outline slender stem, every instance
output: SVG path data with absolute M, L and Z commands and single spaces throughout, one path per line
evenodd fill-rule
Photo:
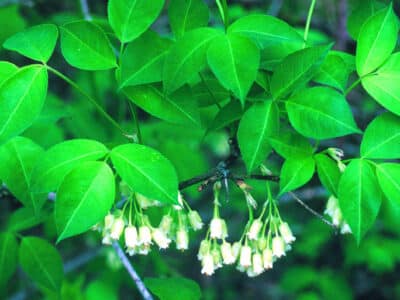
M 114 241 L 112 245 L 128 273 L 135 283 L 137 287 L 143 298 L 143 299 L 148 300 L 153 300 L 152 296 L 139 276 L 131 264 L 128 258 L 117 241 Z
M 89 7 L 87 1 L 88 0 L 80 0 L 80 4 L 83 15 L 85 19 L 85 20 L 90 21 L 92 20 L 92 17 L 90 13 Z
M 54 74 L 59 77 L 65 81 L 73 87 L 84 96 L 86 97 L 102 116 L 106 119 L 125 136 L 129 137 L 128 136 L 128 135 L 125 131 L 108 113 L 98 104 L 96 100 L 91 97 L 90 95 L 80 88 L 78 84 L 77 84 L 71 79 L 57 70 L 47 65 L 46 64 L 46 68 Z
M 309 8 L 308 13 L 306 24 L 304 32 L 304 38 L 303 47 L 304 49 L 307 43 L 310 26 L 313 13 L 316 2 L 316 0 L 312 0 Z
M 216 0 L 216 3 L 220 13 L 221 17 L 223 21 L 225 30 L 227 30 L 227 29 L 229 25 L 229 21 L 228 8 L 227 1 L 225 0 Z
M 346 97 L 360 82 L 361 82 L 362 78 L 358 78 L 350 87 L 346 89 L 345 94 Z

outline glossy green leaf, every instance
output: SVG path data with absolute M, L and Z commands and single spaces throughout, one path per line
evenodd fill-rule
M 15 65 L 9 62 L 5 61 L 0 61 L 0 86 L 10 77 L 16 73 L 18 71 L 18 67 Z
M 126 144 L 114 148 L 111 152 L 111 158 L 114 166 L 121 177 L 128 185 L 134 191 L 144 195 L 149 198 L 157 200 L 163 203 L 178 204 L 178 181 L 176 173 L 172 164 L 160 153 L 152 148 L 137 144 Z
M 0 276 L 0 285 L 4 285 L 12 276 L 16 270 L 18 261 L 18 244 L 16 238 L 12 233 L 6 232 L 0 232 L 0 271 L 1 269 Z
M 22 268 L 29 277 L 33 281 L 40 287 L 53 291 L 58 292 L 61 288 L 62 281 L 64 276 L 62 261 L 61 257 L 57 250 L 47 241 L 36 237 L 23 237 L 19 250 L 19 259 Z
M 347 66 L 345 62 L 340 56 L 336 55 L 328 55 L 321 67 L 319 71 L 312 80 L 315 82 L 333 87 L 343 92 L 346 87 L 347 82 L 350 72 L 347 68 Z
M 2 162 L 2 166 L 0 169 L 0 177 L 6 184 L 11 193 L 28 208 L 38 213 L 41 206 L 46 199 L 46 195 L 34 195 L 30 190 L 31 186 L 30 181 L 33 168 L 38 159 L 43 155 L 44 151 L 42 148 L 29 139 L 22 137 L 16 137 L 9 141 L 0 148 L 0 159 Z
M 373 74 L 362 78 L 362 85 L 369 94 L 379 103 L 384 107 L 397 115 L 400 115 L 400 86 L 398 83 L 400 79 L 400 51 L 390 56 L 386 63 Z
M 54 50 L 58 37 L 58 30 L 56 26 L 51 24 L 42 24 L 40 25 L 34 26 L 17 33 L 9 38 L 3 43 L 3 47 L 9 50 L 15 51 L 22 55 L 32 59 L 46 63 L 50 58 Z
M 159 88 L 158 86 L 153 85 L 142 85 L 144 86 L 128 87 L 123 90 L 128 99 L 150 114 L 168 122 L 176 124 L 200 126 L 200 121 L 199 114 L 196 102 L 191 97 L 190 89 L 184 87 L 169 95 L 165 95 Z
M 400 117 L 394 115 L 390 113 L 384 113 L 373 120 L 366 129 L 362 140 L 360 152 L 362 157 L 378 159 L 391 159 L 400 158 Z
M 157 296 L 161 300 L 188 300 L 186 299 L 195 300 L 199 300 L 202 295 L 201 290 L 198 284 L 194 281 L 185 278 L 175 277 L 170 278 L 145 278 L 144 282 L 151 292 Z
M 210 42 L 220 33 L 216 29 L 206 28 L 198 28 L 186 33 L 184 37 L 177 41 L 171 48 L 166 58 L 163 74 L 163 82 L 165 93 L 171 93 L 186 83 L 197 73 L 204 67 L 206 66 L 206 52 Z
M 202 0 L 171 0 L 169 4 L 168 11 L 168 15 L 172 32 L 176 38 L 182 37 L 186 31 L 200 27 L 207 26 L 209 19 L 209 10 L 207 4 Z
M 55 205 L 55 219 L 58 236 L 58 242 L 66 238 L 80 234 L 86 231 L 104 218 L 113 205 L 115 198 L 115 187 L 114 174 L 108 165 L 104 162 L 95 162 L 91 161 L 82 163 L 73 169 L 64 178 L 57 191 L 57 197 Z
M 328 191 L 328 192 L 337 197 L 338 193 L 338 187 L 340 178 L 342 173 L 340 171 L 336 162 L 331 158 L 325 154 L 319 153 L 314 156 L 316 164 L 318 176 L 322 184 Z
M 283 98 L 299 86 L 303 85 L 313 77 L 318 71 L 320 66 L 323 62 L 331 46 L 319 46 L 306 48 L 295 52 L 287 56 L 275 69 L 271 79 L 271 92 L 274 98 L 274 99 Z
M 253 40 L 261 49 L 273 47 L 277 45 L 287 45 L 287 47 L 293 47 L 296 49 L 300 48 L 303 43 L 303 39 L 301 35 L 298 34 L 296 30 L 285 22 L 272 16 L 266 15 L 249 15 L 239 19 L 229 26 L 228 31 L 230 33 L 236 33 L 241 34 Z
M 388 7 L 379 11 L 368 19 L 361 28 L 357 39 L 356 58 L 356 65 L 358 76 L 363 76 L 372 72 L 385 62 L 394 49 L 396 45 L 398 37 L 398 20 L 392 9 L 391 3 Z
M 354 120 L 350 107 L 342 94 L 332 89 L 324 87 L 315 87 L 313 88 L 305 89 L 297 93 L 287 100 L 286 105 L 290 121 L 293 126 L 298 132 L 307 137 L 318 139 L 325 139 L 348 135 L 354 133 L 361 133 Z
M 109 22 L 116 35 L 122 43 L 130 42 L 145 32 L 156 19 L 160 13 L 164 5 L 164 0 L 155 0 L 151 1 L 145 0 L 110 0 L 108 3 L 108 16 Z
M 233 93 L 241 102 L 243 106 L 246 98 L 246 97 L 253 83 L 256 78 L 259 65 L 260 57 L 259 50 L 253 42 L 245 37 L 238 35 L 231 34 L 229 35 L 221 35 L 215 38 L 211 43 L 207 52 L 207 58 L 209 66 L 222 85 Z
M 308 157 L 313 153 L 313 149 L 309 141 L 304 137 L 294 131 L 285 129 L 281 129 L 276 133 L 269 137 L 269 142 L 273 149 L 280 155 L 286 159 L 292 158 L 303 157 Z
M 31 187 L 34 192 L 45 192 L 56 191 L 63 179 L 73 168 L 86 161 L 92 161 L 97 160 L 103 157 L 108 153 L 108 149 L 102 144 L 94 140 L 80 139 L 72 139 L 55 145 L 46 151 L 44 155 L 41 157 L 32 173 Z
M 384 194 L 389 200 L 391 202 L 396 203 L 396 206 L 400 207 L 400 184 L 399 180 L 400 176 L 400 164 L 396 163 L 385 163 L 377 165 L 376 170 L 378 181 L 381 188 Z
M 244 113 L 243 109 L 241 105 L 238 101 L 232 101 L 220 109 L 211 123 L 208 128 L 207 131 L 208 132 L 221 129 L 240 119 Z
M 239 124 L 237 135 L 240 150 L 248 171 L 250 172 L 264 161 L 271 150 L 271 147 L 267 138 L 275 134 L 279 129 L 279 110 L 276 104 L 269 100 L 262 102 L 253 104 L 244 114 Z
M 378 214 L 382 199 L 381 191 L 373 168 L 367 160 L 359 159 L 353 159 L 346 168 L 339 182 L 338 193 L 339 204 L 345 219 L 349 225 L 359 245 L 362 238 L 373 224 Z
M 104 70 L 116 67 L 116 59 L 109 40 L 101 28 L 93 23 L 86 21 L 77 21 L 66 24 L 60 28 L 61 34 L 61 50 L 64 57 L 68 63 L 74 67 L 85 70 Z
M 10 138 L 17 135 L 27 129 L 39 115 L 42 109 L 46 97 L 47 89 L 47 84 L 48 78 L 46 69 L 42 66 L 36 65 L 33 65 L 22 68 L 12 76 L 7 79 L 0 87 L 0 144 Z
M 205 78 L 192 87 L 192 96 L 196 101 L 200 107 L 204 107 L 214 105 L 230 98 L 230 92 L 223 87 L 218 80 L 213 77 L 209 78 Z
M 280 179 L 279 186 L 280 184 L 280 189 L 279 196 L 287 192 L 295 189 L 302 186 L 308 182 L 312 177 L 314 173 L 315 167 L 315 163 L 312 157 L 303 157 L 301 158 L 289 159 L 285 160 L 280 173 Z
M 120 80 L 120 88 L 128 86 L 138 85 L 162 81 L 162 71 L 166 54 L 171 44 L 169 40 L 162 38 L 156 33 L 152 31 L 148 31 L 135 40 L 128 44 L 121 57 Z
M 7 230 L 13 232 L 18 232 L 26 230 L 36 226 L 42 223 L 50 216 L 50 211 L 43 209 L 36 215 L 32 210 L 28 208 L 23 207 L 14 211 L 9 217 L 7 223 Z

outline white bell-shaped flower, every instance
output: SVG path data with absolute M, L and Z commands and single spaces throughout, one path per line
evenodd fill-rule
M 151 230 L 149 226 L 143 225 L 139 227 L 139 245 L 141 245 L 148 246 L 152 244 L 152 239 Z
M 222 239 L 226 238 L 228 236 L 227 231 L 226 221 L 220 218 L 216 217 L 211 220 L 210 227 L 210 236 L 211 238 Z
M 252 223 L 250 227 L 248 232 L 247 233 L 248 238 L 251 240 L 255 240 L 257 239 L 261 229 L 263 225 L 263 222 L 259 219 L 255 219 Z
M 293 235 L 291 230 L 287 222 L 282 222 L 279 226 L 279 231 L 281 234 L 286 244 L 287 242 L 287 244 L 291 243 L 297 239 L 293 236 Z
M 262 256 L 263 254 L 263 263 L 264 269 L 268 270 L 269 269 L 273 268 L 273 253 L 271 249 L 269 248 L 265 248 L 263 251 Z
M 243 267 L 243 268 L 247 268 L 251 266 L 252 264 L 252 254 L 251 256 L 252 249 L 247 245 L 243 245 L 241 248 L 240 254 L 239 265 Z
M 215 268 L 214 263 L 214 259 L 211 253 L 206 253 L 208 254 L 205 254 L 202 260 L 202 266 L 201 273 L 209 276 L 213 274 L 214 274 Z
M 227 265 L 232 264 L 234 263 L 236 259 L 233 253 L 232 245 L 229 243 L 224 241 L 221 246 L 221 254 L 223 259 L 223 263 Z
M 170 240 L 165 233 L 165 232 L 158 228 L 157 228 L 152 231 L 152 237 L 154 241 L 159 247 L 160 249 L 164 249 L 168 248 L 171 242 L 171 238 Z
M 176 249 L 181 250 L 186 250 L 188 249 L 189 239 L 188 232 L 183 228 L 179 228 L 176 235 Z
M 125 223 L 122 217 L 114 220 L 114 221 L 112 224 L 110 234 L 111 239 L 115 240 L 119 240 L 119 239 L 123 232 L 125 225 Z
M 125 244 L 128 249 L 131 248 L 135 248 L 138 244 L 138 235 L 137 230 L 135 226 L 130 225 L 125 228 L 124 233 L 125 240 Z
M 189 221 L 193 230 L 197 231 L 198 230 L 202 229 L 203 225 L 202 219 L 197 211 L 191 210 L 188 214 Z
M 285 256 L 285 243 L 282 237 L 280 236 L 275 236 L 272 240 L 272 251 L 274 256 L 277 257 Z
M 255 275 L 256 276 L 260 274 L 264 271 L 263 260 L 262 255 L 259 253 L 257 252 L 253 254 L 252 259 L 252 270 Z

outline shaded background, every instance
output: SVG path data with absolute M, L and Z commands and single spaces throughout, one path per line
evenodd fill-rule
M 352 236 L 336 235 L 332 229 L 310 214 L 288 197 L 283 197 L 280 202 L 280 212 L 290 223 L 297 239 L 288 255 L 276 263 L 273 269 L 255 278 L 249 278 L 230 266 L 219 269 L 213 277 L 205 277 L 200 274 L 200 263 L 196 260 L 197 247 L 205 232 L 191 236 L 191 249 L 182 254 L 171 248 L 162 253 L 153 250 L 148 256 L 135 256 L 131 260 L 141 277 L 182 276 L 198 281 L 205 299 L 400 299 L 400 211 L 392 207 L 383 207 L 376 223 L 358 248 Z M 57 247 L 65 262 L 66 279 L 63 286 L 63 299 L 140 299 L 135 287 L 119 262 L 112 248 L 100 247 L 100 236 L 93 232 L 61 242 Z M 67 138 L 92 138 L 111 145 L 123 142 L 122 138 L 100 118 L 89 103 L 63 82 L 54 77 L 50 77 L 50 91 L 42 117 L 23 134 L 46 148 Z M 175 165 L 181 180 L 203 173 L 228 155 L 227 133 L 223 131 L 212 133 L 203 139 L 204 131 L 179 127 L 167 124 L 140 112 L 141 125 L 144 143 L 153 146 L 169 158 Z M 26 27 L 42 23 L 54 23 L 59 25 L 85 17 L 80 1 L 32 0 L 0 0 L 0 45 L 8 37 Z M 349 15 L 349 28 L 351 33 L 352 14 L 366 1 L 337 0 L 318 0 L 312 21 L 310 37 L 321 42 L 335 41 L 334 48 L 354 54 L 356 42 L 348 35 L 347 24 Z M 87 72 L 70 68 L 62 58 L 58 47 L 49 64 L 70 75 L 82 87 L 97 99 L 117 119 L 128 129 L 133 127 L 127 104 L 115 93 L 116 87 L 113 71 Z M 246 1 L 229 1 L 231 20 L 253 12 L 273 14 L 303 31 L 310 1 L 304 0 Z M 232 187 L 230 201 L 223 204 L 222 215 L 227 221 L 232 240 L 238 238 L 246 221 L 245 202 L 239 191 Z M 382 109 L 359 88 L 350 93 L 348 99 L 351 104 L 358 125 L 362 130 Z M 40 299 L 44 298 L 19 269 L 6 288 L 0 286 L 0 298 L 11 299 Z M 323 212 L 328 195 L 316 178 L 304 188 L 297 194 L 318 212 Z M 206 222 L 211 218 L 212 204 L 212 193 L 207 190 L 199 194 L 194 187 L 184 191 L 193 208 L 198 209 Z M 12 214 L 20 205 L 6 190 L 2 190 L 0 201 L 0 226 L 13 223 Z M 357 156 L 360 137 L 352 136 L 325 142 L 320 147 L 336 146 L 345 149 L 346 159 Z M 106 22 L 106 1 L 88 0 L 89 12 L 95 22 L 102 26 L 112 39 L 111 31 Z M 56 233 L 53 220 L 44 214 L 44 223 L 27 232 L 44 236 L 54 242 Z M 22 56 L 0 49 L 0 59 L 12 61 L 20 66 L 32 62 Z M 166 8 L 152 29 L 166 35 L 170 33 Z M 213 1 L 208 1 L 211 11 L 210 25 L 221 26 L 217 10 Z M 254 187 L 256 198 L 261 204 L 263 184 L 258 182 L 248 182 Z M 278 168 L 281 160 L 273 155 L 269 161 L 271 169 Z M 214 111 L 203 110 L 203 118 L 206 123 Z M 399 1 L 395 1 L 395 8 L 398 13 Z M 160 213 L 155 210 L 148 213 L 155 215 Z M 238 173 L 244 168 L 238 165 Z

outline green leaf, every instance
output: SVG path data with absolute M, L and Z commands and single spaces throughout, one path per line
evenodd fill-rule
M 116 35 L 122 43 L 130 42 L 145 32 L 156 19 L 160 13 L 164 5 L 164 0 L 155 0 L 151 1 L 145 0 L 110 0 L 108 3 L 108 16 L 109 22 Z
M 35 195 L 31 193 L 30 188 L 31 188 L 30 181 L 33 168 L 38 159 L 42 156 L 44 152 L 42 148 L 29 139 L 22 137 L 16 137 L 9 141 L 0 148 L 0 159 L 2 162 L 2 168 L 0 168 L 0 178 L 6 183 L 7 187 L 16 198 L 23 203 L 26 207 L 31 209 L 38 213 L 43 203 L 46 199 L 46 195 Z
M 228 31 L 230 33 L 237 33 L 245 36 L 253 40 L 257 44 L 260 49 L 271 48 L 278 45 L 286 45 L 297 50 L 303 45 L 303 40 L 302 36 L 298 34 L 296 30 L 285 22 L 272 16 L 264 15 L 249 15 L 251 16 L 246 16 L 239 19 L 229 26 Z
M 14 232 L 18 232 L 26 230 L 36 226 L 44 222 L 49 216 L 49 211 L 42 209 L 39 214 L 35 214 L 32 210 L 28 208 L 23 207 L 14 211 L 9 217 L 7 223 L 7 230 Z
M 369 94 L 379 103 L 384 107 L 397 115 L 400 115 L 400 86 L 398 83 L 400 79 L 400 52 L 397 52 L 389 57 L 386 63 L 372 75 L 365 76 L 362 80 L 362 85 Z
M 157 86 L 149 85 L 144 85 L 142 86 L 128 87 L 124 89 L 124 92 L 130 101 L 131 101 L 150 114 L 161 119 L 175 124 L 200 126 L 200 118 L 196 102 L 192 99 L 190 91 L 186 86 L 169 95 L 165 95 Z
M 286 106 L 291 124 L 298 132 L 307 137 L 318 139 L 325 139 L 348 135 L 354 133 L 361 133 L 354 120 L 350 107 L 342 94 L 332 89 L 325 87 L 313 87 L 298 92 L 286 101 Z
M 376 166 L 376 171 L 379 184 L 384 194 L 389 200 L 391 202 L 395 203 L 397 207 L 400 207 L 400 184 L 399 180 L 400 176 L 400 164 L 396 163 L 383 163 L 385 164 L 380 164 Z
M 32 191 L 37 192 L 48 192 L 57 190 L 66 175 L 75 167 L 86 161 L 92 161 L 100 159 L 106 155 L 109 151 L 104 145 L 94 140 L 78 139 L 73 139 L 59 143 L 48 149 L 38 162 L 33 171 L 31 181 Z
M 331 46 L 319 46 L 306 48 L 295 52 L 287 56 L 276 68 L 271 79 L 271 92 L 274 98 L 275 99 L 282 98 L 286 96 L 296 88 L 308 82 L 317 72 L 320 66 L 323 62 Z
M 19 250 L 19 259 L 22 268 L 33 281 L 41 287 L 57 292 L 60 290 L 64 275 L 62 261 L 61 257 L 57 250 L 49 243 L 41 238 L 33 237 L 23 237 Z
M 29 127 L 39 115 L 42 109 L 46 96 L 48 75 L 45 67 L 38 65 L 33 65 L 22 68 L 12 76 L 7 79 L 0 87 L 0 144 L 10 138 L 19 134 Z
M 167 55 L 164 67 L 163 76 L 163 82 L 165 93 L 171 93 L 186 83 L 197 73 L 204 67 L 206 66 L 206 52 L 209 44 L 220 32 L 214 29 L 208 28 L 198 28 L 186 33 L 183 37 L 174 44 Z
M 115 189 L 114 174 L 108 165 L 104 162 L 85 162 L 72 169 L 64 178 L 57 191 L 57 197 L 55 205 L 55 219 L 58 235 L 58 242 L 69 237 L 83 233 L 104 218 L 104 217 L 111 208 L 114 202 L 115 196 Z
M 240 103 L 237 101 L 231 101 L 219 110 L 217 114 L 209 126 L 207 130 L 207 133 L 211 131 L 218 130 L 226 127 L 235 121 L 239 120 L 242 116 L 244 112 L 242 107 Z
M 200 107 L 204 107 L 212 105 L 216 105 L 216 103 L 219 103 L 230 98 L 230 92 L 223 87 L 218 80 L 213 77 L 209 78 L 205 78 L 192 87 L 192 98 L 195 99 L 199 106 Z
M 211 43 L 207 52 L 207 58 L 209 66 L 222 85 L 229 90 L 231 90 L 236 97 L 240 99 L 243 106 L 246 98 L 246 97 L 253 83 L 256 78 L 259 65 L 260 57 L 259 50 L 253 42 L 246 38 L 239 35 L 229 34 L 231 35 L 221 35 L 215 38 Z
M 0 276 L 0 285 L 4 285 L 12 276 L 16 270 L 18 261 L 18 244 L 15 236 L 11 233 L 5 232 L 0 232 L 0 271 L 1 269 Z
M 368 19 L 361 28 L 357 39 L 356 58 L 356 68 L 359 76 L 363 76 L 372 72 L 385 62 L 395 48 L 398 37 L 398 20 L 392 9 L 392 3 L 388 7 L 379 11 Z
M 265 159 L 271 150 L 271 147 L 267 138 L 271 136 L 279 130 L 279 110 L 276 104 L 269 100 L 268 101 L 253 104 L 244 114 L 239 124 L 237 135 L 240 150 L 247 169 L 249 173 L 261 164 Z
M 121 75 L 119 84 L 121 88 L 128 86 L 138 85 L 162 81 L 162 71 L 167 51 L 172 43 L 169 40 L 162 38 L 156 33 L 152 31 L 148 31 L 135 40 L 128 44 L 122 55 L 120 73 Z
M 391 159 L 400 158 L 400 117 L 399 117 L 387 112 L 375 118 L 368 126 L 365 131 L 361 144 L 360 152 L 362 157 L 366 158 L 383 159 Z
M 336 162 L 324 153 L 318 153 L 314 157 L 316 164 L 318 176 L 322 184 L 328 191 L 328 192 L 337 197 L 338 193 L 338 187 L 340 178 L 342 173 L 340 171 Z
M 345 62 L 339 55 L 329 54 L 321 66 L 320 70 L 313 79 L 315 82 L 333 87 L 343 92 L 345 90 L 349 74 L 350 74 L 350 70 L 348 70 Z
M 173 278 L 145 278 L 144 282 L 151 292 L 157 296 L 161 300 L 188 300 L 186 299 L 195 300 L 199 300 L 202 295 L 201 290 L 198 284 L 194 281 L 185 278 L 179 277 Z
M 116 59 L 109 40 L 101 28 L 94 24 L 87 21 L 77 21 L 66 24 L 60 28 L 61 34 L 61 50 L 64 57 L 68 63 L 74 67 L 85 70 L 104 70 L 116 67 Z
M 42 24 L 40 25 L 34 26 L 17 33 L 9 38 L 3 43 L 3 47 L 6 49 L 18 52 L 20 54 L 29 58 L 45 63 L 49 60 L 54 50 L 58 37 L 58 30 L 56 26 L 52 24 Z
M 111 152 L 111 158 L 114 166 L 121 177 L 128 185 L 131 189 L 149 198 L 157 200 L 163 203 L 178 204 L 178 181 L 176 173 L 172 164 L 163 156 L 157 151 L 144 145 L 134 144 L 126 144 L 114 148 Z
M 15 65 L 9 62 L 5 61 L 0 61 L 0 86 L 10 77 L 16 73 L 18 71 L 18 67 Z
M 274 133 L 273 135 L 269 137 L 269 142 L 273 149 L 281 156 L 286 159 L 292 158 L 303 157 L 307 157 L 312 155 L 313 149 L 309 141 L 304 137 L 298 134 L 295 131 L 286 129 L 280 129 L 279 132 Z
M 168 9 L 168 14 L 170 26 L 173 33 L 176 38 L 182 37 L 186 31 L 200 27 L 204 27 L 208 25 L 209 17 L 209 10 L 207 5 L 204 1 L 200 0 L 171 0 Z
M 304 157 L 300 158 L 290 159 L 285 160 L 280 173 L 280 189 L 279 196 L 287 192 L 295 189 L 302 186 L 308 182 L 312 177 L 314 173 L 315 167 L 315 163 L 312 157 Z
M 353 159 L 346 168 L 340 179 L 338 190 L 338 194 L 339 204 L 345 219 L 349 225 L 359 245 L 362 238 L 373 224 L 378 214 L 382 199 L 381 191 L 379 187 L 377 179 L 374 170 L 368 161 L 361 159 Z

